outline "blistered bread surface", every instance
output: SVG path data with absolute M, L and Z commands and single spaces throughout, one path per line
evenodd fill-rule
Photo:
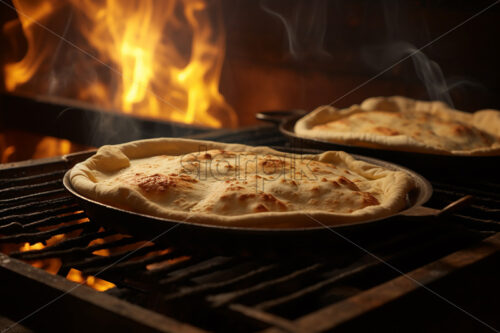
M 253 147 L 202 141 L 174 139 L 152 139 L 114 146 L 104 146 L 92 157 L 74 167 L 70 177 L 72 185 L 77 191 L 91 199 L 120 208 L 140 213 L 177 220 L 195 221 L 200 223 L 256 227 L 311 226 L 320 223 L 332 225 L 371 219 L 392 214 L 404 208 L 406 204 L 406 195 L 413 185 L 413 181 L 409 175 L 403 172 L 390 170 L 358 160 L 343 152 L 328 152 L 318 155 L 299 155 L 282 153 L 265 147 Z

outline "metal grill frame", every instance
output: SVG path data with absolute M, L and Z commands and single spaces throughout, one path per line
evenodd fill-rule
M 79 315 L 72 317 L 58 318 L 61 328 L 84 331 L 96 326 L 162 332 L 203 332 L 203 329 L 141 307 L 121 299 L 83 287 L 75 288 L 76 284 L 60 276 L 51 275 L 15 258 L 36 259 L 56 255 L 45 251 L 13 254 L 9 257 L 3 254 L 0 257 L 0 276 L 7 278 L 7 282 L 0 290 L 3 299 L 33 299 L 32 295 L 37 294 L 36 300 L 28 307 L 22 302 L 11 302 L 20 306 L 1 309 L 7 313 L 28 313 L 51 300 L 58 299 L 29 319 L 34 326 L 48 328 L 43 326 L 47 321 L 42 318 L 57 318 L 59 313 L 67 313 L 68 308 Z M 320 268 L 318 263 L 304 265 L 303 269 L 252 284 L 232 292 L 222 289 L 227 285 L 235 284 L 273 270 L 273 263 L 250 270 L 218 284 L 204 284 L 164 295 L 168 299 L 183 298 L 189 296 L 219 289 L 223 291 L 207 297 L 215 309 L 227 307 L 233 317 L 239 316 L 260 324 L 265 332 L 320 332 L 340 327 L 365 315 L 412 294 L 419 286 L 402 276 L 392 277 L 382 283 L 356 293 L 340 301 L 317 309 L 297 318 L 287 318 L 269 310 L 278 305 L 279 297 L 273 304 L 262 302 L 253 306 L 245 305 L 240 299 L 252 294 L 308 274 Z M 467 267 L 490 259 L 498 254 L 500 247 L 499 222 L 480 216 L 472 220 L 466 215 L 455 215 L 454 221 L 462 219 L 464 225 L 484 226 L 491 231 L 472 247 L 466 247 L 408 271 L 406 275 L 425 285 L 437 282 Z M 5 165 L 0 168 L 0 178 L 7 179 L 8 190 L 0 194 L 0 202 L 9 205 L 13 203 L 22 207 L 36 203 L 37 196 L 23 196 L 19 199 L 9 197 L 21 182 L 8 176 L 22 174 L 25 169 L 35 169 L 39 172 L 52 173 L 62 176 L 62 171 L 92 153 L 78 153 L 64 158 L 56 158 Z M 210 272 L 213 267 L 229 267 L 234 258 L 214 257 L 200 257 L 193 263 L 175 265 L 177 275 L 169 275 L 159 280 L 159 285 L 167 286 L 202 272 Z M 10 213 L 0 208 L 0 232 L 11 232 L 10 238 L 3 238 L 2 242 L 36 241 L 46 239 L 51 233 L 43 230 L 35 235 L 22 232 L 27 224 L 20 222 L 7 222 Z M 339 281 L 381 264 L 374 258 L 364 257 L 336 270 L 335 274 L 311 287 L 320 290 Z M 117 265 L 117 270 L 108 274 L 103 274 L 101 278 L 113 280 L 118 275 L 136 266 L 141 267 L 173 258 L 180 254 L 173 252 L 150 259 L 146 258 L 135 262 L 124 262 Z M 119 258 L 122 254 L 110 258 L 103 257 L 77 263 L 68 263 L 63 269 L 64 273 L 71 267 L 76 267 L 88 274 L 95 274 L 101 266 Z M 94 251 L 102 247 L 96 246 L 90 249 L 75 247 L 69 240 L 67 246 L 49 250 L 59 255 L 66 255 L 76 251 Z M 53 223 L 54 216 L 40 216 L 39 221 L 30 228 Z M 214 138 L 237 136 L 242 133 L 224 131 L 213 134 Z M 51 189 L 50 176 L 41 179 L 49 184 L 46 193 L 58 195 L 58 190 Z M 302 289 L 287 296 L 301 298 L 310 291 Z M 150 274 L 151 279 L 155 279 L 163 273 L 162 268 Z M 103 234 L 88 232 L 88 240 Z M 446 183 L 437 190 L 446 194 Z M 66 231 L 83 227 L 70 225 Z M 494 200 L 485 192 L 484 200 Z M 139 291 L 145 286 L 138 283 L 136 287 Z M 388 260 L 395 260 L 395 257 L 383 257 Z M 39 187 L 33 186 L 31 190 L 38 191 Z M 129 241 L 125 238 L 120 244 L 125 244 Z M 29 174 L 24 180 L 30 181 Z M 95 268 L 96 259 L 100 264 Z M 48 211 L 55 208 L 47 206 Z M 475 193 L 480 197 L 482 192 Z

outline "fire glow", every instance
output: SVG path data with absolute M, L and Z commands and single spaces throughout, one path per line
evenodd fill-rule
M 113 283 L 95 277 L 90 275 L 84 275 L 81 271 L 71 268 L 67 274 L 66 278 L 77 283 L 84 284 L 96 290 L 103 291 L 115 287 Z M 49 259 L 32 260 L 28 262 L 33 266 L 42 269 L 54 275 L 58 273 L 62 265 L 61 260 L 57 258 L 47 258 Z M 46 245 L 40 242 L 33 244 L 25 242 L 18 251 L 23 252 L 40 250 L 44 249 Z M 55 245 L 65 239 L 65 235 L 60 234 L 54 236 L 47 241 L 47 246 Z M 108 252 L 104 255 L 109 255 L 109 250 Z
M 225 38 L 219 3 L 202 0 L 141 0 L 129 1 L 107 0 L 31 1 L 13 0 L 18 13 L 18 19 L 5 23 L 3 33 L 13 41 L 12 53 L 9 59 L 19 60 L 5 64 L 4 69 L 5 87 L 9 92 L 69 98 L 89 103 L 98 108 L 124 112 L 133 115 L 213 127 L 234 127 L 238 124 L 236 115 L 219 91 L 219 82 L 225 51 Z M 19 41 L 19 36 L 24 36 L 26 48 Z

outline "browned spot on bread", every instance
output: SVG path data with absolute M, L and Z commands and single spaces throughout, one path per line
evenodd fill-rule
M 237 191 L 242 190 L 245 188 L 243 187 L 238 185 L 232 184 L 225 190 L 228 191 Z
M 218 150 L 219 154 L 223 156 L 224 157 L 233 157 L 237 155 L 234 153 L 223 150 Z
M 269 211 L 267 207 L 262 204 L 260 204 L 258 205 L 254 208 L 255 213 L 256 212 L 265 212 Z
M 198 180 L 190 176 L 183 174 L 182 173 L 179 177 L 180 180 L 187 182 L 193 183 L 197 183 L 198 181 Z
M 237 198 L 242 201 L 243 201 L 249 198 L 255 198 L 256 196 L 255 194 L 251 193 L 244 193 L 246 194 L 242 194 Z
M 286 165 L 287 164 L 283 161 L 279 159 L 270 159 L 268 158 L 264 160 L 259 162 L 260 164 L 264 169 L 275 168 L 275 169 L 280 168 Z
M 227 201 L 229 199 L 236 198 L 237 194 L 235 193 L 226 193 L 220 196 L 220 200 L 225 201 Z
M 281 201 L 278 200 L 276 203 L 278 207 L 278 209 L 282 211 L 287 210 L 287 205 Z
M 359 192 L 359 193 L 362 197 L 363 207 L 371 206 L 380 204 L 379 202 L 371 193 L 367 192 Z
M 136 178 L 136 183 L 138 187 L 142 190 L 146 192 L 162 192 L 166 191 L 170 187 L 176 187 L 177 185 L 175 180 L 167 176 L 160 174 L 155 174 L 153 175 L 147 175 Z
M 340 176 L 338 180 L 339 183 L 354 191 L 359 191 L 359 189 L 356 184 L 351 181 L 345 177 L 344 176 Z
M 278 200 L 271 194 L 265 193 L 261 193 L 260 195 L 261 199 L 263 199 L 265 201 L 270 202 L 274 202 Z
M 327 182 L 327 180 L 324 176 L 321 180 L 323 182 Z
M 469 127 L 459 124 L 452 126 L 452 128 L 453 132 L 458 135 L 472 135 L 473 133 L 472 129 Z
M 147 192 L 165 192 L 169 188 L 175 187 L 192 188 L 191 183 L 195 183 L 199 181 L 190 176 L 183 174 L 179 175 L 174 173 L 167 175 L 157 173 L 152 175 L 145 175 L 139 172 L 133 180 L 133 181 L 142 191 Z
M 203 155 L 204 159 L 211 159 L 212 157 L 212 155 L 208 153 L 206 153 Z
M 335 187 L 337 188 L 340 187 L 339 183 L 338 183 L 335 181 L 331 181 L 331 184 Z
M 377 133 L 388 136 L 393 136 L 401 134 L 398 131 L 387 127 L 386 127 L 378 126 L 373 129 Z

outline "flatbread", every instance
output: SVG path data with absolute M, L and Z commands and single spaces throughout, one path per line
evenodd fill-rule
M 415 185 L 412 177 L 405 172 L 389 170 L 354 158 L 343 152 L 327 152 L 317 155 L 295 155 L 276 151 L 269 148 L 182 139 L 161 138 L 137 141 L 119 145 L 101 147 L 94 156 L 74 167 L 70 174 L 70 181 L 75 190 L 90 199 L 131 211 L 178 221 L 187 221 L 215 225 L 272 228 L 319 227 L 318 221 L 328 225 L 344 224 L 380 218 L 391 215 L 405 208 L 408 193 Z
M 467 113 L 452 109 L 442 102 L 434 102 L 420 101 L 398 96 L 369 98 L 360 105 L 354 105 L 346 109 L 337 109 L 331 106 L 321 106 L 296 122 L 294 130 L 298 136 L 337 143 L 377 148 L 448 155 L 476 156 L 485 155 L 500 155 L 500 112 L 495 110 L 482 110 L 471 113 Z

